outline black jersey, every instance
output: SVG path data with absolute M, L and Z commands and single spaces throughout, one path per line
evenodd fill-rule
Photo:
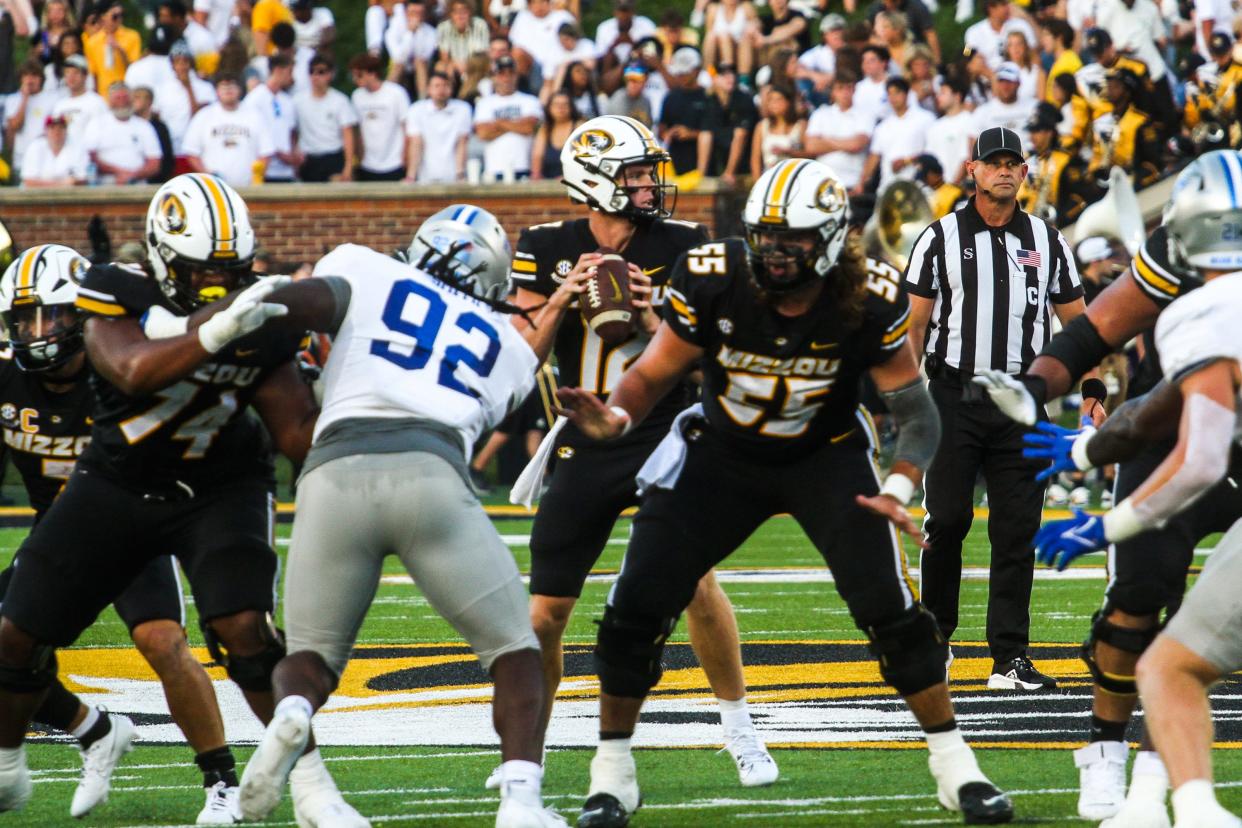
M 189 376 L 149 396 L 129 397 L 92 369 L 91 384 L 95 397 L 92 440 L 81 461 L 84 469 L 107 475 L 125 486 L 143 491 L 175 492 L 188 486 L 197 493 L 217 484 L 255 476 L 272 477 L 271 451 L 265 429 L 246 407 L 271 371 L 292 360 L 299 350 L 301 337 L 263 329 L 231 342 Z M 116 264 L 91 267 L 79 290 L 78 308 L 99 317 L 141 317 L 150 307 L 159 306 L 178 315 L 183 315 L 165 296 L 155 280 L 137 267 Z
M 1175 300 L 1203 284 L 1202 280 L 1196 271 L 1181 269 L 1174 265 L 1171 244 L 1166 226 L 1161 225 L 1150 234 L 1134 257 L 1127 273 L 1121 278 L 1133 278 L 1138 286 L 1162 311 Z M 1144 357 L 1128 387 L 1128 394 L 1133 397 L 1146 393 L 1158 383 L 1163 375 L 1152 331 L 1143 332 Z
M 3 430 L 4 442 L 21 477 L 38 521 L 52 503 L 90 442 L 92 396 L 90 386 L 84 378 L 68 383 L 68 390 L 62 393 L 51 392 L 38 376 L 21 371 L 10 357 L 2 357 L 0 361 L 0 426 Z
M 888 361 L 906 343 L 910 312 L 898 270 L 879 261 L 868 260 L 868 281 L 861 322 L 849 331 L 827 290 L 809 312 L 796 318 L 782 317 L 761 299 L 749 271 L 744 241 L 730 238 L 691 250 L 677 263 L 668 290 L 663 319 L 685 340 L 704 349 L 702 399 L 709 428 L 728 443 L 765 459 L 794 460 L 827 443 L 847 439 L 860 425 L 861 376 L 869 367 Z
M 636 333 L 624 342 L 614 346 L 606 345 L 588 326 L 580 313 L 570 313 L 563 319 L 554 344 L 554 351 L 561 383 L 580 387 L 604 397 L 611 392 L 626 368 L 633 363 L 650 339 L 645 333 Z M 545 296 L 552 295 L 583 254 L 596 251 L 601 246 L 590 231 L 588 219 L 538 225 L 522 231 L 515 254 L 513 278 L 517 286 Z M 707 241 L 709 236 L 702 225 L 675 220 L 660 220 L 637 224 L 632 238 L 622 253 L 626 260 L 641 268 L 653 281 L 653 303 L 658 305 L 664 302 L 664 290 L 677 259 L 682 253 Z M 671 421 L 688 402 L 686 388 L 682 385 L 659 402 L 649 418 L 626 439 L 643 439 L 656 433 L 665 433 Z M 571 424 L 566 430 L 565 443 L 581 443 L 585 440 Z

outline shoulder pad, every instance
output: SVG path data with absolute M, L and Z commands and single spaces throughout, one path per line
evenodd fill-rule
M 102 316 L 115 317 L 140 314 L 152 304 L 151 290 L 159 290 L 153 278 L 138 265 L 113 263 L 92 266 L 87 272 L 78 288 L 76 307 L 91 314 Z

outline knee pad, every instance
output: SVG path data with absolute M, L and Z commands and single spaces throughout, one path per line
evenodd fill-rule
M 1097 642 L 1103 642 L 1120 650 L 1138 656 L 1144 652 L 1160 632 L 1160 625 L 1156 624 L 1146 629 L 1137 629 L 1119 626 L 1109 621 L 1107 617 L 1114 607 L 1107 605 L 1094 614 L 1090 633 L 1080 648 L 1080 657 L 1087 667 L 1096 685 L 1108 693 L 1130 696 L 1138 693 L 1135 674 L 1125 675 L 1107 672 L 1100 668 L 1095 658 L 1095 646 Z
M 611 606 L 607 606 L 602 620 L 597 622 L 599 629 L 594 655 L 595 669 L 600 678 L 602 690 L 610 695 L 642 699 L 657 684 L 662 674 L 661 656 L 666 641 L 676 625 L 677 617 L 665 617 L 621 614 Z
M 271 675 L 276 665 L 287 653 L 283 632 L 274 626 L 269 615 L 260 626 L 260 633 L 263 639 L 263 648 L 260 652 L 246 656 L 233 656 L 225 650 L 219 637 L 207 622 L 200 619 L 200 626 L 208 650 L 214 661 L 224 667 L 229 677 L 243 690 L 251 692 L 271 691 Z
M 882 676 L 901 696 L 909 696 L 946 680 L 945 664 L 947 657 L 947 644 L 933 615 L 919 602 L 894 620 L 867 627 L 863 630 L 869 638 L 871 651 L 878 661 Z
M 57 661 L 54 647 L 42 644 L 35 644 L 32 648 L 30 657 L 27 663 L 21 666 L 9 666 L 0 664 L 0 687 L 10 692 L 27 694 L 42 692 L 52 685 L 57 675 Z

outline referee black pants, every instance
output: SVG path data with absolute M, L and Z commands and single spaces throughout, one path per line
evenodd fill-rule
M 930 390 L 941 417 L 942 433 L 940 444 L 924 478 L 926 517 L 924 528 L 930 545 L 921 555 L 921 593 L 924 604 L 935 616 L 945 638 L 950 640 L 958 624 L 963 542 L 973 522 L 974 488 L 980 471 L 984 476 L 992 520 L 987 523 L 991 552 L 986 635 L 992 657 L 999 664 L 1025 653 L 1029 640 L 1029 609 L 1035 556 L 1031 542 L 1040 525 L 1045 484 L 1034 479 L 1045 463 L 1022 457 L 1022 436 L 1027 428 L 1009 419 L 990 402 L 981 388 L 947 377 L 931 379 Z

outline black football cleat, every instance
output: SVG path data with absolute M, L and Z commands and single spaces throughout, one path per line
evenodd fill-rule
M 577 821 L 577 828 L 624 828 L 628 825 L 631 815 L 616 797 L 607 793 L 597 793 L 586 800 Z
M 972 825 L 988 825 L 1009 823 L 1015 817 L 1012 803 L 1008 796 L 989 782 L 978 781 L 965 784 L 958 790 L 958 800 L 965 824 Z

